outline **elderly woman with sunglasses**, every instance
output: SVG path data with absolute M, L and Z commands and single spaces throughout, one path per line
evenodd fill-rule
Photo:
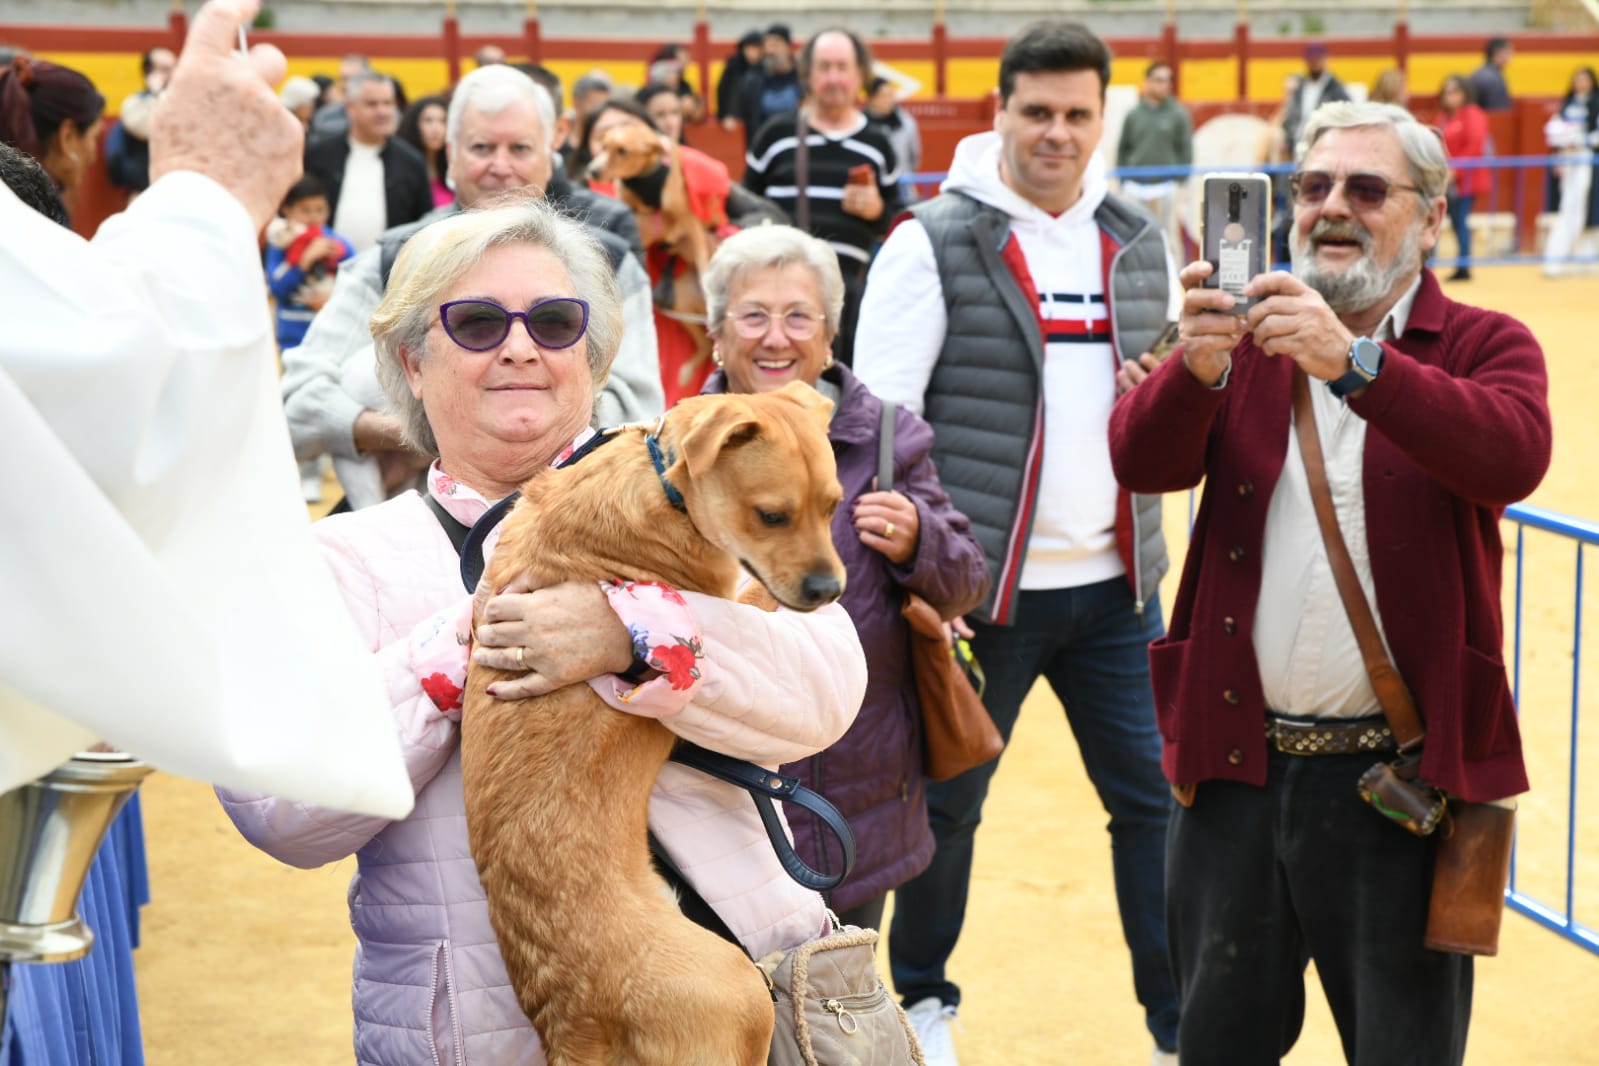
M 851 730 L 829 749 L 783 767 L 829 798 L 848 819 L 858 846 L 854 872 L 832 892 L 830 902 L 845 922 L 875 928 L 881 920 L 887 892 L 925 869 L 933 853 L 922 770 L 920 705 L 909 661 L 909 630 L 900 613 L 907 589 L 919 594 L 950 620 L 979 605 L 989 586 L 984 554 L 964 515 L 953 507 L 930 458 L 933 431 L 919 416 L 901 407 L 894 413 L 893 484 L 877 484 L 883 405 L 831 352 L 845 298 L 837 257 L 827 244 L 791 226 L 762 226 L 742 231 L 721 243 L 703 279 L 717 371 L 708 379 L 704 392 L 766 393 L 797 379 L 815 387 L 835 403 L 829 432 L 846 501 L 831 523 L 834 543 L 848 569 L 843 604 L 860 636 L 869 668 L 866 697 Z M 811 815 L 793 822 L 796 849 L 815 867 L 838 869 L 836 846 Z
M 330 566 L 389 683 L 396 729 L 417 796 L 409 818 L 389 822 L 236 791 L 220 792 L 229 816 L 252 843 L 285 862 L 306 868 L 357 856 L 349 900 L 358 942 L 354 991 L 356 1058 L 370 1064 L 542 1064 L 538 1039 L 509 986 L 467 841 L 458 742 L 471 603 L 443 517 L 469 526 L 493 504 L 589 437 L 589 414 L 620 340 L 621 308 L 608 258 L 580 226 L 537 202 L 462 214 L 431 226 L 405 247 L 372 322 L 380 377 L 417 447 L 437 456 L 427 476 L 427 497 L 408 492 L 377 507 L 329 518 L 316 527 Z M 534 591 L 519 580 L 486 601 L 477 661 L 526 674 L 496 688 L 507 699 L 587 682 L 621 712 L 655 715 L 683 738 L 767 765 L 797 760 L 827 746 L 849 726 L 865 685 L 865 670 L 854 628 L 836 605 L 809 615 L 772 612 L 650 585 L 573 583 Z M 651 804 L 651 826 L 688 879 L 755 957 L 819 936 L 827 926 L 822 899 L 785 876 L 745 794 L 674 764 L 661 772 Z M 694 647 L 696 659 L 642 683 L 617 676 L 632 666 L 635 636 L 657 646 Z

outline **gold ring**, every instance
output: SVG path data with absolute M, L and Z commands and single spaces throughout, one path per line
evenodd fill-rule
M 892 521 L 886 521 L 883 536 L 885 539 L 893 536 L 895 526 Z
M 516 647 L 515 656 L 516 663 L 519 668 L 525 672 L 530 669 L 525 662 L 525 648 L 520 645 Z

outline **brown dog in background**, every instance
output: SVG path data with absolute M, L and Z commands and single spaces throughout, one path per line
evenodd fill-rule
M 627 123 L 607 129 L 601 138 L 601 150 L 588 165 L 587 172 L 591 180 L 615 183 L 621 200 L 634 212 L 645 244 L 665 243 L 701 276 L 713 251 L 709 228 L 726 222 L 725 217 L 706 222 L 692 211 L 677 146 L 666 142 L 659 133 L 640 123 Z M 664 167 L 665 172 L 658 197 L 641 195 L 639 180 Z
M 470 845 L 488 900 L 490 917 L 519 1002 L 540 1034 L 550 1066 L 755 1066 L 768 1061 L 774 1003 L 757 969 L 741 950 L 684 918 L 652 864 L 646 837 L 649 792 L 675 741 L 659 720 L 612 710 L 584 683 L 518 702 L 496 700 L 483 690 L 505 672 L 473 666 L 469 672 L 462 719 L 462 766 Z M 743 564 L 781 604 L 801 611 L 817 608 L 841 595 L 845 571 L 831 540 L 830 519 L 842 495 L 826 430 L 831 403 L 807 386 L 794 383 L 773 394 L 695 397 L 681 401 L 664 416 L 656 431 L 668 467 L 657 475 L 641 427 L 630 427 L 577 463 L 535 476 L 507 520 L 485 578 L 497 589 L 525 571 L 539 587 L 570 580 L 636 579 L 732 598 Z M 668 501 L 667 483 L 682 494 L 682 511 Z

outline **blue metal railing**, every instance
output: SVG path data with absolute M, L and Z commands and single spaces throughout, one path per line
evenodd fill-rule
M 1528 528 L 1556 535 L 1575 543 L 1575 574 L 1573 600 L 1573 630 L 1569 744 L 1567 768 L 1566 861 L 1563 907 L 1557 908 L 1522 891 L 1518 886 L 1517 864 L 1520 848 L 1519 836 L 1513 856 L 1507 906 L 1591 952 L 1599 955 L 1599 931 L 1578 921 L 1575 916 L 1579 767 L 1580 686 L 1581 676 L 1584 548 L 1599 544 L 1599 524 L 1576 519 L 1525 503 L 1507 508 L 1504 520 L 1516 523 L 1516 582 L 1514 591 L 1513 692 L 1519 708 L 1522 676 L 1525 535 Z

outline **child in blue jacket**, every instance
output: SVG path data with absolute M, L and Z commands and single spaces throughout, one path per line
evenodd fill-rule
M 337 264 L 355 253 L 348 241 L 327 227 L 331 209 L 323 182 L 313 175 L 305 175 L 291 187 L 280 209 L 280 215 L 267 226 L 265 260 L 269 288 L 277 303 L 277 338 L 280 350 L 299 346 L 314 314 L 325 304 L 331 292 Z

